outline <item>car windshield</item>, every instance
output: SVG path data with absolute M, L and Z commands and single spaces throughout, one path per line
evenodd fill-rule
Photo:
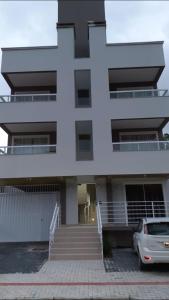
M 149 235 L 169 235 L 169 222 L 160 222 L 158 223 L 153 223 L 147 224 L 147 230 Z

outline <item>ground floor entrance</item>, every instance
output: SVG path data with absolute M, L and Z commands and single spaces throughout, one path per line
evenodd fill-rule
M 32 185 L 25 183 L 21 185 L 15 185 L 10 182 L 10 185 L 0 186 L 0 242 L 17 242 L 40 241 L 49 241 L 49 230 L 56 203 L 59 205 L 60 225 L 75 225 L 82 224 L 97 225 L 97 220 L 96 207 L 100 209 L 100 214 L 103 227 L 105 226 L 112 227 L 125 227 L 136 225 L 141 217 L 158 217 L 169 216 L 169 180 L 166 178 L 123 178 L 116 178 L 109 176 L 91 176 L 78 178 L 74 176 L 69 178 L 61 178 L 60 181 L 56 178 L 56 184 L 47 183 L 36 184 L 32 181 Z
M 137 223 L 139 219 L 146 217 L 164 217 L 165 215 L 165 206 L 162 187 L 162 184 L 136 184 L 134 185 L 130 184 L 132 185 L 127 185 L 125 186 L 126 192 L 127 210 L 128 218 L 128 223 Z
M 80 184 L 78 185 L 77 186 L 77 192 L 78 210 L 78 223 L 81 224 L 96 224 L 96 189 L 95 184 Z

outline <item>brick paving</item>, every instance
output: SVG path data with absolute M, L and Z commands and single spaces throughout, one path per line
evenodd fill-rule
M 106 272 L 103 263 L 100 261 L 47 261 L 38 273 L 26 274 L 6 274 L 0 275 L 0 299 L 59 299 L 116 299 L 124 300 L 122 299 L 155 300 L 169 300 L 169 272 L 161 272 L 155 271 L 148 272 L 130 271 Z
M 113 249 L 112 252 L 112 258 L 106 258 L 104 261 L 104 265 L 107 273 L 108 272 L 128 272 L 139 271 L 138 261 L 138 257 L 131 248 L 127 248 L 123 249 Z M 149 266 L 149 268 L 148 269 L 152 271 L 168 272 L 169 275 L 169 265 L 166 265 L 162 264 L 160 265 Z
M 138 263 L 138 259 L 136 254 L 131 250 L 133 249 L 113 249 L 112 252 L 112 258 L 110 259 L 105 259 L 104 262 L 105 268 L 107 272 L 118 272 L 135 271 L 139 271 Z

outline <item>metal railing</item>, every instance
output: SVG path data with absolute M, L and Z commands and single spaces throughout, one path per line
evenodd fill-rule
M 103 202 L 100 204 L 101 220 L 103 226 L 107 224 L 119 225 L 123 225 L 128 226 L 128 224 L 136 224 L 141 218 L 150 217 L 162 217 L 166 216 L 167 212 L 166 213 L 165 203 L 162 201 L 135 201 L 135 200 L 127 202 L 125 201 L 115 201 L 117 200 L 110 202 Z
M 12 103 L 29 102 L 41 102 L 56 101 L 56 94 L 18 94 L 16 95 L 1 95 L 0 98 L 0 103 Z
M 102 225 L 102 218 L 101 216 L 100 205 L 98 201 L 96 207 L 97 223 L 98 232 L 100 239 L 101 248 L 102 254 L 102 260 L 103 258 L 103 240 Z
M 132 90 L 114 91 L 110 91 L 110 98 L 113 99 L 131 98 L 139 98 L 156 97 L 162 97 L 169 96 L 168 90 L 158 89 L 148 89 L 146 90 Z
M 54 144 L 56 145 L 33 145 L 15 146 L 0 146 L 0 156 L 3 155 L 24 155 L 41 154 L 56 153 L 56 146 L 58 145 Z
M 56 203 L 52 219 L 50 226 L 49 239 L 49 257 L 50 259 L 51 251 L 51 247 L 54 242 L 55 236 L 55 234 L 57 230 L 60 226 L 60 211 L 58 203 Z
M 120 152 L 137 151 L 168 151 L 169 149 L 169 141 L 142 141 L 138 142 L 124 142 L 112 143 L 113 151 L 114 152 Z
M 56 194 L 57 192 L 59 196 L 59 191 L 58 193 L 59 188 L 59 184 L 47 184 L 43 183 L 45 184 L 33 184 L 17 185 L 19 184 L 13 185 L 0 185 L 0 195 L 1 197 L 3 193 L 3 197 L 11 198 L 15 196 L 23 198 L 28 195 L 29 197 L 33 199 L 36 194 L 43 195 L 47 194 L 48 196 L 50 193 L 50 198 L 52 193 L 55 200 L 56 198 Z

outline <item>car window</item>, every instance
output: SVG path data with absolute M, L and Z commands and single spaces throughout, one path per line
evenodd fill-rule
M 169 235 L 169 222 L 161 222 L 159 223 L 153 223 L 147 224 L 147 230 L 149 235 Z
M 141 220 L 140 219 L 136 232 L 140 232 L 139 233 L 142 231 L 143 221 Z

